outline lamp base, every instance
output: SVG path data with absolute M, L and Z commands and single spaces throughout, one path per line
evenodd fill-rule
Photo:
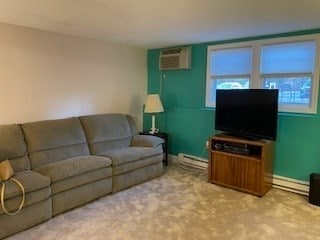
M 151 134 L 154 134 L 159 132 L 159 129 L 152 129 L 148 132 Z
M 155 114 L 152 114 L 152 126 L 150 131 L 148 132 L 151 134 L 153 134 L 159 132 L 159 128 L 158 130 L 155 126 Z

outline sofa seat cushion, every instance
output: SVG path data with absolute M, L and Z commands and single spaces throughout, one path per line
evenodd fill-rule
M 43 176 L 38 173 L 29 170 L 25 170 L 15 174 L 13 177 L 17 179 L 24 187 L 25 191 L 25 199 L 24 208 L 31 205 L 41 202 L 46 199 L 50 198 L 51 194 L 50 179 L 47 177 Z M 5 191 L 5 206 L 9 212 L 16 211 L 21 201 L 22 197 L 22 193 L 20 188 L 13 180 L 9 180 L 5 182 L 6 186 Z M 0 215 L 5 214 L 2 208 L 0 206 Z
M 35 206 L 41 202 L 45 201 L 46 199 L 50 199 L 51 202 L 51 189 L 50 185 L 45 187 L 31 192 L 26 193 L 25 196 L 25 200 L 22 212 L 27 207 L 33 205 Z M 22 198 L 21 191 L 18 196 L 8 199 L 5 200 L 5 205 L 6 209 L 10 212 L 15 212 L 18 208 L 21 202 Z M 0 215 L 5 214 L 5 213 L 1 207 L 0 208 Z
M 135 161 L 124 164 L 119 165 L 114 167 L 113 172 L 114 176 L 115 176 L 133 171 L 134 170 L 142 168 L 145 168 L 151 165 L 158 164 L 156 163 L 162 162 L 163 158 L 162 154 L 158 154 L 158 155 L 153 156 Z
M 112 159 L 112 163 L 114 167 L 117 166 L 128 163 L 140 160 L 154 156 L 158 155 L 162 155 L 162 148 L 158 148 L 140 147 L 127 147 L 129 148 L 124 148 L 112 150 L 107 151 L 99 155 L 107 157 Z
M 54 195 L 65 191 L 71 189 L 79 187 L 83 185 L 84 185 L 102 180 L 107 178 L 111 178 L 112 176 L 112 167 L 106 167 L 108 168 L 103 168 L 95 170 L 78 175 L 67 178 L 56 182 L 52 183 L 51 187 L 52 191 L 52 195 Z
M 50 180 L 49 178 L 38 173 L 33 171 L 28 170 L 17 173 L 13 177 L 15 178 L 22 184 L 25 190 L 25 193 L 33 192 L 34 191 L 50 186 Z M 10 180 L 5 182 L 6 186 L 5 193 L 5 199 L 15 198 L 13 197 L 21 196 L 21 189 L 14 181 Z
M 37 172 L 41 174 L 50 178 L 52 183 L 68 178 L 85 173 L 102 168 L 105 168 L 111 166 L 111 160 L 108 158 L 97 156 L 79 156 L 81 157 L 76 157 L 51 163 L 34 169 Z

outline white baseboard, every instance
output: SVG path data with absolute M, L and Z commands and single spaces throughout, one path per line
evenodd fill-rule
M 281 176 L 277 175 L 273 175 L 273 187 L 296 193 L 298 193 L 304 195 L 308 195 L 309 193 L 309 182 L 298 180 Z
M 197 157 L 195 156 L 182 153 L 179 153 L 178 156 L 171 155 L 171 158 L 173 161 L 174 162 L 189 166 L 198 168 L 202 169 L 207 170 L 208 166 L 208 160 L 203 158 Z
M 281 176 L 273 174 L 273 187 L 276 188 L 296 193 L 304 195 L 308 195 L 309 193 L 309 182 L 294 179 Z M 186 165 L 195 167 L 203 169 L 207 169 L 208 167 L 208 160 L 203 158 L 198 157 L 182 153 L 179 153 L 178 156 L 174 155 L 169 155 L 169 161 L 171 161 L 175 163 L 180 163 Z

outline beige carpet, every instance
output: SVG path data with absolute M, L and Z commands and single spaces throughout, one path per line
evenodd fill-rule
M 59 239 L 112 240 L 116 239 L 120 240 L 170 240 L 233 239 L 256 239 L 279 240 L 286 239 L 291 240 L 320 239 L 320 207 L 308 204 L 307 197 L 279 190 L 273 189 L 262 198 L 260 198 L 210 184 L 206 182 L 206 172 L 187 169 L 177 165 L 171 166 L 166 169 L 165 174 L 161 177 L 121 192 L 108 196 L 56 217 L 31 229 L 12 236 L 8 240 L 21 240 L 34 239 L 38 240 Z

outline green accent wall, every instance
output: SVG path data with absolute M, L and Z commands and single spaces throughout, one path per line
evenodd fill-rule
M 207 159 L 208 153 L 205 149 L 205 143 L 208 138 L 217 132 L 214 129 L 215 109 L 205 107 L 207 46 L 209 45 L 270 38 L 308 34 L 319 33 L 320 29 L 248 38 L 207 43 L 197 44 L 192 44 L 192 67 L 188 70 L 159 71 L 159 59 L 160 49 L 152 49 L 148 50 L 148 93 L 159 93 L 161 87 L 160 96 L 166 111 L 157 115 L 157 127 L 162 131 L 170 134 L 169 151 L 171 154 L 186 153 Z M 283 113 L 279 113 L 278 124 L 278 135 L 276 143 L 275 156 L 274 174 L 305 181 L 309 181 L 309 174 L 313 172 L 320 172 L 320 115 L 319 113 L 320 103 L 318 100 L 318 109 L 317 114 L 304 115 Z M 144 130 L 148 130 L 151 125 L 151 116 L 144 113 Z

